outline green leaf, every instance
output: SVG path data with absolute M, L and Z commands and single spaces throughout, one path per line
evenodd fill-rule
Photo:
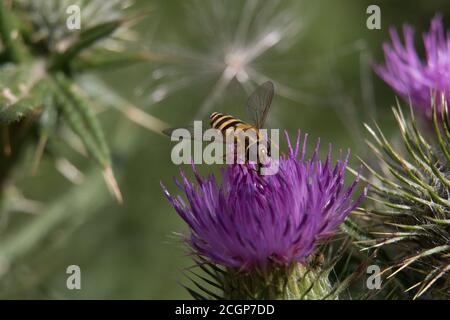
M 110 157 L 109 149 L 107 145 L 105 137 L 98 120 L 93 113 L 89 105 L 81 95 L 75 89 L 75 84 L 62 73 L 58 73 L 53 78 L 53 89 L 55 96 L 57 105 L 62 111 L 64 119 L 79 138 L 80 138 L 89 154 L 102 168 L 104 177 L 108 187 L 120 204 L 122 201 L 122 196 L 119 187 L 112 171 Z
M 110 162 L 109 155 L 109 151 L 102 131 L 99 122 L 88 105 L 73 89 L 73 83 L 62 74 L 58 74 L 53 78 L 55 81 L 54 91 L 58 107 L 62 110 L 64 118 L 71 128 L 79 137 L 85 146 L 92 158 L 103 168 L 108 167 Z
M 44 98 L 48 89 L 48 82 L 43 80 L 45 76 L 45 70 L 42 60 L 33 64 L 22 64 L 18 66 L 11 64 L 7 64 L 0 68 L 0 122 L 7 123 L 20 120 L 24 116 L 31 111 L 41 106 Z
M 123 20 L 114 20 L 109 22 L 103 23 L 87 29 L 81 32 L 78 39 L 62 53 L 59 53 L 53 56 L 51 60 L 51 70 L 58 70 L 66 66 L 79 54 L 83 51 L 91 46 L 98 41 L 109 36 L 121 26 Z
M 7 59 L 12 62 L 19 63 L 25 61 L 27 58 L 27 51 L 25 46 L 22 40 L 20 32 L 15 23 L 16 18 L 15 18 L 14 14 L 5 1 L 1 0 L 0 3 L 0 36 L 5 48 L 5 51 Z
M 60 74 L 59 73 L 58 77 L 62 90 L 74 105 L 78 108 L 79 112 L 85 123 L 87 128 L 90 132 L 94 138 L 95 142 L 99 147 L 106 158 L 109 158 L 109 151 L 103 131 L 91 107 L 87 101 L 82 97 L 80 92 L 77 92 L 76 85 L 67 78 Z

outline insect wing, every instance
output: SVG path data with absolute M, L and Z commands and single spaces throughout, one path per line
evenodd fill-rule
M 252 93 L 248 99 L 247 104 L 247 110 L 249 114 L 254 126 L 259 129 L 264 125 L 274 94 L 274 86 L 271 81 L 267 81 L 261 85 Z

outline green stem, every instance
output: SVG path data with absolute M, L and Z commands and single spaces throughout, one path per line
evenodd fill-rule
M 1 0 L 0 3 L 0 36 L 5 47 L 5 52 L 7 59 L 15 63 L 20 63 L 26 61 L 27 57 L 27 52 L 20 33 L 14 22 L 15 21 L 13 12 L 12 11 L 5 0 Z

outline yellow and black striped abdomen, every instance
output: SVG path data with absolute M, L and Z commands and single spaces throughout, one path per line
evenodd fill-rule
M 230 115 L 225 115 L 217 112 L 213 112 L 210 117 L 210 121 L 211 127 L 219 130 L 223 133 L 225 133 L 227 129 L 231 128 L 235 129 L 239 129 L 246 130 L 251 127 L 253 127 L 247 124 L 246 124 L 240 120 Z
M 245 161 L 247 162 L 250 157 L 250 147 L 256 145 L 259 149 L 259 145 L 263 138 L 260 132 L 257 128 L 234 117 L 230 115 L 226 115 L 217 112 L 213 112 L 210 117 L 210 121 L 211 127 L 220 131 L 226 139 L 233 137 L 233 139 L 235 146 L 234 152 L 236 161 L 238 153 L 241 149 L 243 147 L 245 151 Z M 244 136 L 240 136 L 240 132 L 245 132 Z M 228 129 L 233 129 L 233 132 L 227 132 Z M 259 158 L 259 154 L 255 155 Z

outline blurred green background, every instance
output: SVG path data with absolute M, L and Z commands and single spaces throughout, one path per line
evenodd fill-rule
M 9 269 L 0 279 L 0 298 L 77 299 L 178 299 L 190 297 L 179 283 L 185 281 L 181 271 L 191 263 L 183 247 L 173 232 L 184 232 L 186 227 L 166 200 L 160 188 L 160 180 L 164 181 L 172 191 L 177 192 L 171 178 L 177 175 L 179 168 L 170 162 L 171 143 L 168 138 L 133 123 L 113 109 L 99 115 L 112 147 L 114 166 L 124 198 L 124 205 L 118 205 L 108 193 L 98 170 L 87 161 L 75 155 L 73 161 L 84 172 L 85 180 L 80 186 L 74 186 L 55 170 L 54 161 L 45 156 L 36 176 L 31 176 L 29 167 L 33 149 L 26 153 L 14 173 L 24 197 L 41 202 L 44 207 L 42 215 L 49 214 L 49 219 L 36 227 L 25 228 L 40 217 L 17 211 L 0 218 L 0 239 L 20 239 L 11 249 L 24 251 L 10 266 L 0 263 L 0 267 Z M 395 95 L 371 70 L 371 62 L 382 62 L 382 42 L 388 39 L 388 26 L 400 27 L 406 21 L 417 28 L 416 40 L 419 47 L 420 34 L 428 29 L 430 20 L 436 12 L 444 13 L 444 21 L 449 21 L 450 7 L 446 1 L 401 1 L 322 0 L 318 1 L 282 1 L 276 6 L 268 8 L 266 14 L 274 17 L 273 26 L 283 26 L 286 12 L 292 15 L 294 26 L 303 25 L 299 33 L 290 34 L 287 44 L 280 43 L 269 49 L 255 60 L 254 67 L 276 82 L 291 87 L 287 97 L 275 96 L 267 126 L 285 129 L 292 134 L 299 128 L 313 139 L 321 136 L 322 148 L 331 141 L 335 149 L 351 147 L 352 153 L 370 159 L 362 142 L 366 136 L 362 122 L 376 120 L 386 129 L 393 128 L 393 118 L 389 108 L 395 101 Z M 172 125 L 188 124 L 195 119 L 206 97 L 217 91 L 214 86 L 220 74 L 208 60 L 220 59 L 227 34 L 234 34 L 244 1 L 155 1 L 137 1 L 132 11 L 150 10 L 149 14 L 134 28 L 137 34 L 136 44 L 154 52 L 167 53 L 183 56 L 201 53 L 204 62 L 152 61 L 137 64 L 113 71 L 103 70 L 93 75 L 112 88 L 115 93 L 146 112 Z M 248 92 L 233 79 L 224 92 L 207 110 L 230 113 L 245 119 L 244 105 Z M 83 289 L 70 291 L 66 287 L 66 267 L 73 264 L 81 266 Z M 366 7 L 375 3 L 381 7 L 381 30 L 367 30 L 366 25 Z M 52 216 L 66 216 L 55 228 L 45 229 Z M 153 93 L 159 88 L 167 89 L 167 95 L 162 97 Z M 34 234 L 46 231 L 45 236 L 34 242 Z M 248 34 L 256 37 L 259 29 L 256 25 Z M 217 172 L 219 167 L 201 169 Z M 71 154 L 64 146 L 59 146 L 62 151 Z M 358 166 L 354 156 L 351 164 Z

